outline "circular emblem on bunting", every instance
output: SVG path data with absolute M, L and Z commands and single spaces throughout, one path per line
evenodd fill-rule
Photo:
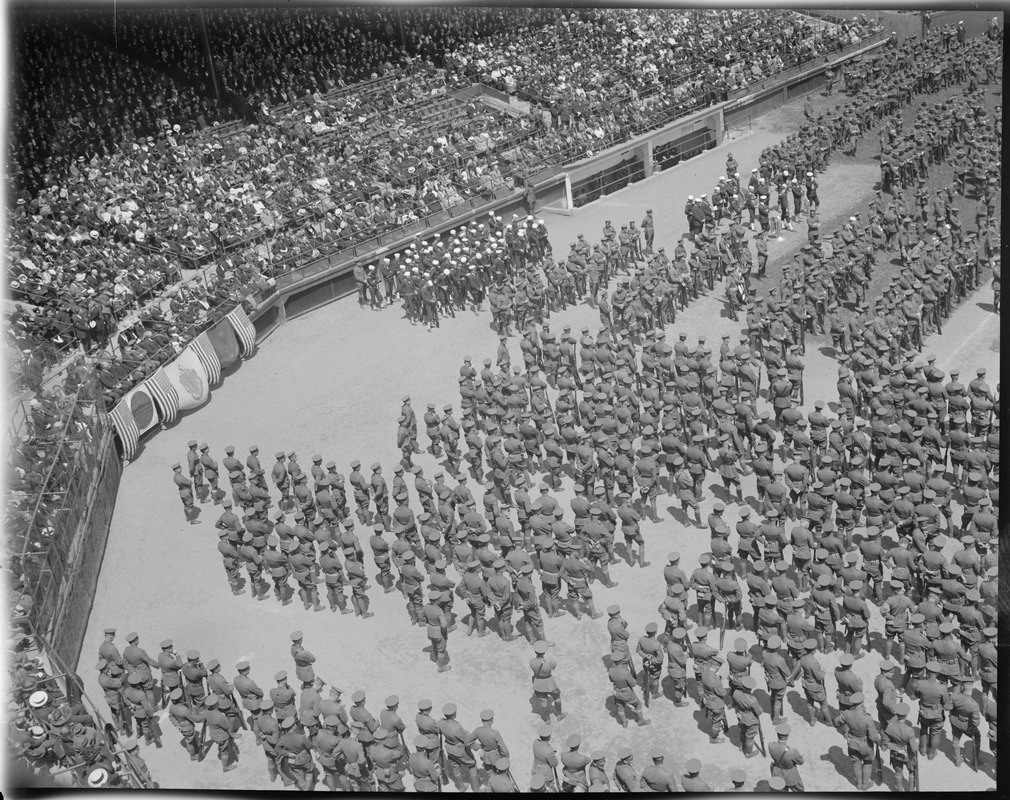
M 140 431 L 144 431 L 153 423 L 155 416 L 155 409 L 151 398 L 145 391 L 135 391 L 130 399 L 130 408 L 137 426 Z

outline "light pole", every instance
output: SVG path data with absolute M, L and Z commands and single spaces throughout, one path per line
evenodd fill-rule
M 198 10 L 200 22 L 201 32 L 207 60 L 208 70 L 210 74 L 215 97 L 220 105 L 221 99 L 220 92 L 216 75 L 216 71 L 211 50 L 204 12 L 202 8 Z
M 405 53 L 407 49 L 406 39 L 402 20 L 401 9 L 399 5 L 395 6 L 397 21 L 397 27 L 399 32 L 401 43 L 401 48 Z

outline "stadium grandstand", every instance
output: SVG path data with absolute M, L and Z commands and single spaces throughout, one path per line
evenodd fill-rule
M 77 672 L 92 667 L 84 640 L 124 464 L 140 456 L 145 442 L 187 409 L 185 370 L 168 373 L 189 353 L 220 380 L 228 349 L 234 364 L 251 355 L 268 316 L 259 312 L 286 289 L 322 273 L 333 278 L 332 299 L 357 291 L 366 305 L 381 280 L 365 273 L 394 243 L 450 241 L 448 224 L 469 214 L 538 209 L 537 190 L 575 164 L 610 158 L 593 176 L 566 190 L 573 207 L 621 189 L 655 167 L 620 162 L 619 153 L 704 112 L 754 101 L 754 117 L 797 95 L 775 89 L 799 78 L 830 87 L 833 70 L 847 69 L 849 97 L 866 98 L 882 88 L 907 93 L 881 66 L 889 58 L 914 67 L 923 84 L 945 21 L 912 19 L 905 28 L 881 15 L 773 9 L 643 9 L 368 6 L 241 7 L 47 7 L 14 5 L 9 15 L 10 69 L 6 209 L 7 476 L 4 518 L 9 623 L 11 754 L 22 781 L 78 787 L 158 788 L 115 717 L 88 694 Z M 709 127 L 654 152 L 657 170 L 713 148 L 729 130 Z M 842 149 L 848 117 L 827 115 L 839 132 L 830 149 Z M 980 39 L 1003 37 L 1000 28 L 977 22 Z M 455 303 L 449 286 L 436 302 L 443 313 Z

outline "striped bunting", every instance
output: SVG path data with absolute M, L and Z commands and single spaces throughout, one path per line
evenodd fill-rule
M 179 397 L 175 387 L 165 374 L 163 368 L 159 368 L 144 384 L 161 409 L 163 425 L 173 422 L 176 418 L 179 410 Z
M 234 329 L 228 320 L 222 318 L 219 322 L 207 331 L 207 337 L 213 346 L 221 366 L 222 371 L 229 368 L 241 358 L 241 347 L 236 336 Z
M 256 336 L 256 332 L 254 327 L 243 307 L 239 305 L 225 317 L 230 322 L 242 344 L 244 357 L 248 358 L 253 352 L 255 348 Z
M 131 460 L 139 443 L 139 430 L 128 401 L 121 401 L 110 411 L 110 417 L 114 424 L 115 429 L 123 446 L 125 460 Z
M 190 346 L 196 354 L 200 362 L 206 370 L 209 384 L 214 386 L 221 381 L 221 364 L 213 345 L 206 331 L 204 331 L 192 341 Z

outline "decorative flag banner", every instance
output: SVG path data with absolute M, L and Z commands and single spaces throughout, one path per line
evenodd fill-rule
M 254 326 L 243 308 L 240 304 L 231 312 L 226 317 L 233 327 L 242 344 L 243 351 L 245 359 L 251 356 L 255 348 L 256 332 Z
M 162 417 L 165 424 L 174 422 L 180 408 L 180 399 L 175 387 L 165 374 L 165 367 L 160 367 L 144 384 L 160 408 Z
M 141 384 L 135 387 L 123 397 L 110 414 L 124 448 L 124 453 L 127 460 L 132 458 L 142 436 L 157 425 L 160 419 L 156 405 L 145 385 Z
M 123 399 L 129 406 L 138 430 L 139 437 L 159 423 L 160 419 L 156 405 L 145 386 L 141 384 L 129 392 Z
M 208 336 L 207 332 L 203 332 L 194 339 L 190 346 L 197 356 L 206 371 L 209 385 L 215 385 L 219 383 L 221 379 L 221 365 L 213 346 Z
M 138 428 L 129 405 L 127 401 L 123 400 L 112 409 L 110 416 L 114 424 L 115 429 L 123 446 L 125 460 L 131 460 L 136 450 L 139 440 Z
M 174 361 L 163 367 L 164 376 L 174 388 L 179 410 L 186 410 L 199 407 L 207 401 L 210 393 L 207 370 L 191 345 L 185 349 Z
M 240 347 L 233 327 L 227 320 L 223 319 L 217 324 L 208 330 L 206 334 L 218 358 L 222 370 L 227 369 L 240 358 Z

